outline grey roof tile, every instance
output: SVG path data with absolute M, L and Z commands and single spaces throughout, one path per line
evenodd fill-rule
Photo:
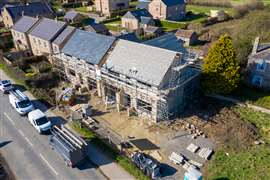
M 33 28 L 33 30 L 29 33 L 32 37 L 33 36 L 46 40 L 50 41 L 51 40 L 55 37 L 55 35 L 59 33 L 66 25 L 66 23 L 59 21 L 51 19 L 46 18 L 42 18 L 37 26 Z
M 91 32 L 84 31 L 77 29 L 69 40 L 66 44 L 62 50 L 63 53 L 83 60 L 89 63 L 94 64 L 99 64 L 99 63 L 110 48 L 115 40 L 115 37 L 107 36 Z
M 21 17 L 13 26 L 12 29 L 16 31 L 18 31 L 24 33 L 30 30 L 39 20 L 38 18 L 35 18 L 27 16 L 25 16 Z
M 53 42 L 53 44 L 59 45 L 63 43 L 66 39 L 75 29 L 75 27 L 69 26 L 67 26 L 58 36 Z
M 72 10 L 70 11 L 69 11 L 65 14 L 64 19 L 71 19 L 71 20 L 75 18 L 79 13 L 73 10 Z
M 181 4 L 185 4 L 185 0 L 162 0 L 163 3 L 167 6 L 173 6 Z
M 102 66 L 116 72 L 122 73 L 126 75 L 137 79 L 144 82 L 157 86 L 159 86 L 172 63 L 174 59 L 177 54 L 177 52 L 170 51 L 168 50 L 133 42 L 120 39 L 116 44 L 113 50 L 108 57 L 107 62 Z M 136 74 L 130 73 L 135 70 Z

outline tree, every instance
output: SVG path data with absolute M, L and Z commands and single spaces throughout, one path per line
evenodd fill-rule
M 203 89 L 206 93 L 218 93 L 225 94 L 229 93 L 237 87 L 239 83 L 240 79 L 240 67 L 238 64 L 236 57 L 236 53 L 233 47 L 232 41 L 231 37 L 226 34 L 220 37 L 220 38 L 210 49 L 207 56 L 204 61 L 202 70 L 203 74 L 202 80 L 201 84 Z

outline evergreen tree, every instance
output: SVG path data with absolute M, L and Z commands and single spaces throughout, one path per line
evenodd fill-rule
M 236 53 L 233 47 L 232 40 L 226 33 L 220 37 L 220 38 L 210 49 L 207 56 L 204 61 L 203 66 L 202 89 L 207 93 L 218 93 L 225 94 L 229 93 L 237 87 L 240 80 L 240 67 L 238 64 L 236 57 Z

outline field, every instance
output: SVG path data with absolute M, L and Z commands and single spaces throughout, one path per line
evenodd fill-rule
M 207 6 L 191 5 L 187 5 L 186 8 L 187 11 L 191 11 L 195 13 L 204 13 L 209 15 L 210 14 L 210 10 L 224 10 L 230 14 L 232 12 L 232 8 L 216 7 L 211 6 Z
M 206 168 L 207 170 L 205 171 L 206 179 L 266 179 L 264 180 L 270 179 L 270 163 L 269 165 L 270 157 L 270 149 L 268 144 L 256 145 L 253 143 L 245 148 L 238 147 L 237 149 L 233 149 L 229 146 L 224 145 L 224 146 L 218 149 L 213 158 L 210 162 Z M 270 115 L 254 111 L 250 109 L 243 107 L 236 107 L 232 109 L 245 121 L 249 123 L 258 128 L 261 136 L 262 136 L 266 143 L 270 141 Z M 241 131 L 241 129 L 238 130 Z

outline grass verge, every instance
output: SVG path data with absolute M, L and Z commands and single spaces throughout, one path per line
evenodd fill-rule
M 128 158 L 119 154 L 119 152 L 100 139 L 95 133 L 84 127 L 81 128 L 79 122 L 74 121 L 71 125 L 72 128 L 84 138 L 90 141 L 97 146 L 100 150 L 106 154 L 116 162 L 129 173 L 139 180 L 149 180 L 149 178 L 143 174 L 143 172 L 138 169 Z

